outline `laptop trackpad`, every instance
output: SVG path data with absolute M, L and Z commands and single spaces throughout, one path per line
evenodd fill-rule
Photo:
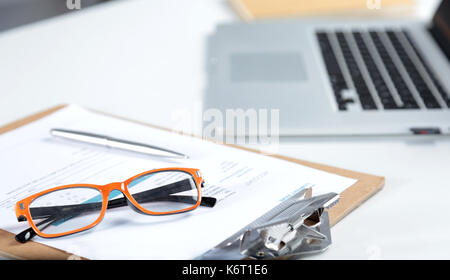
M 264 52 L 262 53 L 235 53 L 230 56 L 230 77 L 233 82 L 298 82 L 306 80 L 307 77 L 300 52 Z

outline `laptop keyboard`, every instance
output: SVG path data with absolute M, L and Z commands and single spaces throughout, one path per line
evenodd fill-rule
M 334 32 L 317 32 L 317 37 L 333 90 L 338 109 L 342 111 L 353 110 L 356 106 L 365 110 L 382 110 L 427 109 L 432 110 L 450 108 L 450 98 L 414 43 L 411 37 L 407 31 L 380 31 L 372 30 L 368 32 L 355 31 L 351 32 L 338 31 Z

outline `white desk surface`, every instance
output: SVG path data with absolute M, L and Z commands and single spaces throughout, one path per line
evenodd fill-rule
M 212 33 L 218 23 L 240 21 L 225 0 L 193 0 L 189 1 L 169 0 L 150 1 L 146 0 L 121 0 L 89 8 L 84 11 L 11 30 L 0 34 L 0 125 L 52 106 L 63 103 L 75 103 L 129 118 L 178 129 L 192 112 L 198 113 L 205 84 L 204 55 L 206 36 Z M 385 188 L 332 228 L 333 244 L 329 250 L 312 258 L 317 259 L 423 259 L 450 258 L 450 213 L 448 209 L 450 194 L 450 140 L 441 138 L 296 138 L 282 139 L 279 152 L 285 155 L 387 177 Z M 420 1 L 419 17 L 428 17 L 437 1 Z

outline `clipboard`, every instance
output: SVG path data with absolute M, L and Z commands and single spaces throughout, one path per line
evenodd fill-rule
M 353 185 L 349 187 L 341 193 L 339 203 L 329 210 L 330 227 L 334 225 L 356 208 L 377 192 L 383 188 L 385 181 L 384 177 L 368 174 L 307 161 L 292 158 L 280 155 L 270 155 L 276 158 L 306 166 L 357 180 Z M 23 244 L 16 241 L 13 233 L 0 229 L 0 255 L 14 259 L 60 259 L 83 258 L 64 251 L 34 241 L 30 241 Z M 37 113 L 1 127 L 0 128 L 0 135 L 43 118 L 65 107 L 67 105 L 60 105 Z M 131 120 L 92 110 L 91 111 L 120 119 L 137 123 L 151 127 L 166 130 L 168 129 L 145 123 Z M 259 151 L 235 145 L 229 145 L 235 148 L 249 151 L 259 153 Z

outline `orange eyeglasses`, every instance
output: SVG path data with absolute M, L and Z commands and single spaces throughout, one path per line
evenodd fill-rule
M 201 189 L 205 183 L 198 169 L 184 168 L 163 168 L 149 171 L 136 175 L 121 183 L 111 183 L 106 185 L 74 184 L 61 186 L 49 189 L 30 196 L 17 202 L 15 208 L 18 221 L 28 221 L 31 227 L 16 235 L 16 240 L 23 243 L 27 242 L 36 235 L 46 238 L 60 237 L 89 229 L 97 225 L 104 216 L 106 209 L 116 208 L 128 205 L 134 210 L 140 213 L 150 215 L 164 215 L 180 213 L 193 210 L 199 206 L 214 207 L 216 199 L 212 197 L 202 197 Z

